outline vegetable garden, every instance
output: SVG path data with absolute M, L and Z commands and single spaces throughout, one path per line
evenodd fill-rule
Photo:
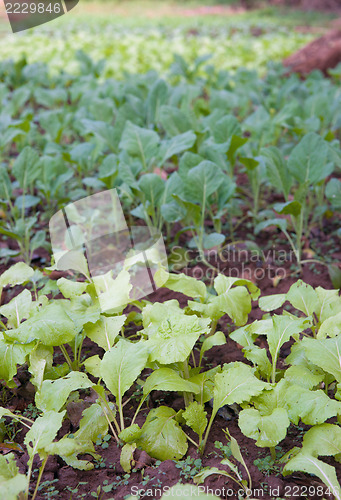
M 44 47 L 44 29 L 12 40 L 17 58 L 1 61 L 0 186 L 1 327 L 0 340 L 0 491 L 6 499 L 80 498 L 123 499 L 166 496 L 209 498 L 278 498 L 341 499 L 341 375 L 340 218 L 341 196 L 341 103 L 340 66 L 330 71 L 328 78 L 315 71 L 305 78 L 287 72 L 278 62 L 264 63 L 274 55 L 273 37 L 281 36 L 268 27 L 260 37 L 261 55 L 255 62 L 237 51 L 253 37 L 251 31 L 234 46 L 235 58 L 223 63 L 228 44 L 216 49 L 210 30 L 216 29 L 218 41 L 234 34 L 219 26 L 202 28 L 188 43 L 179 28 L 174 52 L 163 50 L 170 40 L 156 32 L 147 36 L 145 59 L 141 51 L 129 52 L 141 34 L 119 39 L 121 58 L 109 50 L 103 37 L 88 39 L 65 54 L 66 70 L 60 70 L 63 59 L 51 46 Z M 128 224 L 162 231 L 168 255 L 169 269 L 160 265 L 153 279 L 160 288 L 147 297 L 134 301 L 128 270 L 93 278 L 84 254 L 64 267 L 53 260 L 48 228 L 51 217 L 66 206 L 95 193 L 116 189 Z M 108 296 L 124 298 L 103 312 L 97 291 L 99 280 Z M 25 40 L 35 40 L 43 52 L 34 59 L 25 56 Z M 277 59 L 286 56 L 306 40 L 295 33 Z M 75 207 L 73 221 L 88 224 Z M 212 58 L 202 53 L 216 50 Z

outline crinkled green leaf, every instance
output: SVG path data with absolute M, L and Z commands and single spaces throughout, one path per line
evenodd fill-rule
M 289 383 L 293 385 L 297 385 L 302 387 L 306 389 L 311 389 L 316 386 L 323 381 L 324 375 L 320 373 L 316 373 L 311 369 L 309 369 L 305 366 L 297 365 L 293 365 L 295 366 L 291 366 L 285 370 L 284 379 Z
M 188 446 L 186 436 L 174 418 L 176 414 L 174 410 L 168 407 L 162 406 L 150 411 L 142 428 L 142 434 L 136 443 L 151 456 L 160 460 L 179 460 L 185 455 Z
M 19 341 L 21 343 L 28 343 L 37 340 L 48 346 L 58 346 L 62 344 L 70 342 L 75 336 L 78 331 L 78 328 L 65 311 L 65 310 L 59 301 L 51 303 L 25 321 L 16 329 L 10 330 L 5 333 L 6 338 Z
M 206 428 L 207 424 L 207 416 L 206 418 L 207 413 L 204 409 L 203 405 L 197 404 L 199 403 L 195 401 L 190 404 L 182 414 L 182 417 L 185 419 L 186 423 L 193 431 L 197 433 L 199 437 L 199 441 L 201 441 L 202 436 Z
M 253 397 L 259 395 L 265 388 L 269 387 L 267 383 L 261 381 L 254 376 L 251 367 L 240 362 L 235 362 L 224 366 L 224 370 L 220 373 L 216 374 L 215 378 L 214 401 L 213 412 L 217 413 L 218 409 L 225 405 L 230 405 L 234 403 L 240 403 L 248 401 Z
M 238 423 L 240 428 L 244 435 L 255 440 L 256 440 L 256 445 L 262 447 L 274 447 L 285 438 L 290 423 L 286 409 L 281 408 L 277 408 L 269 415 L 263 416 L 258 410 L 252 409 L 247 409 L 240 412 Z
M 166 365 L 172 363 L 185 361 L 190 354 L 196 342 L 201 335 L 209 332 L 210 319 L 200 318 L 194 316 L 188 316 L 184 315 L 175 315 L 164 320 L 161 324 L 157 325 L 152 324 L 143 331 L 148 335 L 149 339 L 148 344 L 151 350 L 150 357 L 150 361 L 157 361 L 162 364 Z
M 292 385 L 286 394 L 286 404 L 288 408 L 288 412 L 291 420 L 297 425 L 300 418 L 306 425 L 314 425 L 323 423 L 328 419 L 337 415 L 341 414 L 341 403 L 331 399 L 321 390 L 312 391 L 296 385 Z

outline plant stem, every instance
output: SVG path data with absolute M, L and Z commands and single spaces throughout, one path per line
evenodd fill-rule
M 119 443 L 119 439 L 113 427 L 107 414 L 106 413 L 106 412 L 103 407 L 102 405 L 103 412 L 113 435 L 117 443 Z
M 46 463 L 49 456 L 47 456 L 43 461 L 39 471 L 39 473 L 35 489 L 34 493 L 31 500 L 35 500 L 38 490 L 38 489 L 41 479 Z
M 275 447 L 270 447 L 270 451 L 272 460 L 274 460 L 275 462 L 276 458 L 276 452 Z
M 189 436 L 185 433 L 184 433 L 189 441 L 193 444 L 198 448 L 199 448 L 199 444 L 194 441 L 194 440 L 189 437 L 191 436 Z
M 64 345 L 60 345 L 60 348 L 69 367 L 71 371 L 73 370 L 72 363 L 70 358 L 68 354 Z
M 213 423 L 216 414 L 212 409 L 212 412 L 210 420 L 206 430 L 204 440 L 200 443 L 200 447 L 199 447 L 201 455 L 203 455 L 206 445 L 209 433 Z

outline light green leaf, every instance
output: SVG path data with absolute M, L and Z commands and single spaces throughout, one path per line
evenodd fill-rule
M 219 187 L 223 181 L 223 174 L 217 176 L 217 166 L 212 162 L 205 160 L 188 172 L 185 188 L 186 197 L 195 202 L 204 203 Z
M 269 415 L 263 416 L 258 410 L 252 409 L 247 409 L 240 412 L 239 417 L 239 426 L 244 435 L 255 440 L 256 440 L 256 445 L 262 447 L 274 447 L 285 438 L 290 423 L 286 409 L 281 408 L 277 408 Z
M 115 346 L 105 353 L 100 366 L 101 375 L 108 388 L 117 400 L 121 400 L 124 394 L 131 386 L 145 367 L 148 356 L 148 352 L 145 343 L 139 342 L 134 344 L 124 340 L 120 340 Z
M 163 141 L 162 140 L 159 152 L 159 159 L 158 163 L 162 167 L 166 160 L 184 151 L 188 150 L 192 148 L 196 140 L 196 134 L 192 131 L 188 131 L 184 133 L 173 137 L 169 140 Z
M 244 356 L 253 363 L 257 371 L 263 377 L 269 380 L 272 372 L 272 367 L 270 362 L 268 358 L 267 352 L 265 348 L 261 348 L 255 345 L 251 346 L 248 346 L 243 349 Z
M 33 269 L 23 262 L 18 262 L 5 271 L 0 277 L 0 289 L 8 285 L 13 286 L 25 283 L 32 277 L 34 273 Z
M 132 466 L 135 462 L 134 461 L 134 452 L 136 448 L 136 444 L 135 443 L 129 444 L 131 443 L 126 443 L 123 447 L 121 451 L 120 458 L 120 464 L 123 469 L 126 473 L 130 473 L 132 468 Z
M 198 298 L 205 299 L 207 292 L 206 287 L 204 283 L 192 277 L 188 276 L 183 273 L 179 274 L 167 273 L 164 269 L 160 269 L 155 273 L 154 279 L 157 285 L 159 281 L 164 283 L 168 274 L 168 278 L 166 282 L 163 286 L 173 291 L 180 292 L 187 296 L 194 298 Z
M 25 362 L 28 355 L 34 347 L 34 343 L 25 344 L 21 344 L 10 342 L 5 340 L 3 335 L 4 334 L 0 333 L 0 357 L 1 361 L 0 366 L 0 378 L 7 381 L 7 382 L 11 381 L 17 372 L 17 365 L 23 365 Z
M 287 342 L 290 338 L 290 337 L 301 332 L 310 326 L 310 322 L 306 318 L 292 319 L 291 317 L 287 316 L 274 315 L 272 318 L 273 322 L 273 326 L 266 332 L 264 332 L 267 337 L 269 349 L 272 359 L 273 365 L 276 362 L 280 349 L 286 341 Z
M 126 320 L 126 316 L 124 315 L 110 317 L 106 317 L 102 315 L 100 319 L 95 323 L 87 323 L 84 327 L 84 331 L 89 338 L 94 342 L 101 347 L 106 351 L 110 350 L 114 343 L 116 338 L 119 334 Z
M 287 227 L 287 219 L 274 218 L 273 219 L 269 219 L 261 222 L 256 225 L 254 229 L 254 233 L 257 235 L 258 233 L 271 226 L 275 226 L 279 227 L 282 231 L 286 231 Z
M 291 421 L 297 425 L 300 418 L 306 425 L 314 425 L 323 423 L 328 419 L 337 415 L 341 414 L 341 403 L 331 399 L 321 390 L 311 391 L 302 387 L 292 385 L 286 394 L 286 403 Z
M 304 348 L 306 356 L 308 360 L 321 368 L 326 372 L 332 374 L 339 383 L 341 382 L 341 336 L 325 339 L 316 339 L 306 338 L 302 340 L 302 345 Z
M 165 183 L 163 179 L 159 175 L 152 173 L 148 173 L 141 176 L 138 183 L 139 188 L 143 194 L 145 199 L 151 203 L 152 207 L 157 207 L 160 203 L 160 201 L 165 189 Z
M 310 132 L 302 138 L 298 145 L 293 150 L 288 160 L 288 168 L 293 177 L 299 182 L 302 183 L 309 182 L 309 184 L 314 184 L 325 178 L 324 168 L 328 160 L 328 144 L 318 135 L 313 132 Z
M 37 340 L 41 341 L 44 345 L 51 346 L 58 346 L 62 344 L 70 342 L 75 336 L 78 331 L 77 327 L 67 314 L 60 301 L 49 304 L 20 325 L 19 328 L 7 331 L 4 337 L 11 339 L 16 340 L 22 343 L 28 343 Z
M 57 280 L 57 285 L 59 289 L 65 298 L 72 298 L 81 295 L 85 292 L 88 285 L 87 283 L 80 282 L 76 282 L 63 278 L 61 278 Z
M 325 194 L 327 198 L 333 206 L 333 207 L 337 208 L 341 208 L 341 182 L 340 180 L 336 178 L 332 178 L 327 184 Z
M 142 432 L 140 428 L 137 424 L 133 424 L 126 428 L 119 434 L 119 438 L 126 443 L 130 443 L 136 441 L 140 436 Z
M 200 442 L 207 425 L 207 416 L 206 418 L 207 413 L 204 409 L 203 405 L 199 405 L 195 400 L 194 402 L 190 403 L 184 412 L 182 413 L 182 417 L 185 419 L 186 423 L 192 430 L 198 434 L 199 438 L 199 442 Z
M 319 477 L 324 484 L 328 487 L 337 500 L 341 500 L 341 488 L 336 475 L 334 467 L 326 464 L 322 461 L 308 453 L 301 452 L 299 453 L 287 463 L 282 474 L 287 475 L 295 471 L 300 471 L 309 473 Z
M 260 291 L 258 287 L 250 280 L 226 276 L 222 274 L 218 274 L 218 275 L 214 280 L 214 287 L 218 295 L 224 294 L 230 290 L 232 286 L 236 287 L 241 286 L 245 286 L 248 290 L 250 294 L 252 299 L 255 300 L 259 297 Z
M 24 442 L 28 451 L 29 457 L 28 465 L 32 464 L 35 455 L 38 453 L 41 459 L 45 458 L 48 454 L 45 448 L 52 443 L 56 436 L 56 435 L 62 424 L 63 418 L 65 414 L 65 409 L 63 412 L 49 411 L 42 416 L 37 418 L 25 437 Z
M 156 370 L 147 378 L 145 383 L 143 387 L 143 393 L 146 397 L 152 390 L 172 391 L 189 392 L 196 394 L 200 392 L 200 388 L 195 384 L 189 381 L 182 378 L 178 373 L 173 370 L 169 368 L 161 368 Z
M 174 418 L 176 413 L 173 409 L 163 406 L 150 411 L 142 428 L 142 432 L 141 437 L 137 440 L 137 445 L 143 449 L 151 456 L 160 460 L 179 460 L 185 455 L 188 446 L 186 436 Z
M 39 160 L 39 156 L 37 152 L 32 147 L 26 146 L 20 153 L 17 157 L 13 165 L 12 170 L 13 175 L 15 176 L 19 183 L 20 187 L 24 190 L 36 180 L 40 176 L 41 170 L 41 164 Z
M 240 362 L 235 362 L 224 366 L 224 370 L 220 373 L 216 374 L 215 378 L 214 401 L 213 412 L 217 413 L 218 409 L 227 404 L 228 405 L 235 403 L 239 404 L 243 402 L 248 401 L 253 397 L 259 395 L 265 388 L 269 387 L 268 384 L 259 380 L 253 375 L 252 368 Z
M 261 154 L 266 158 L 266 170 L 267 176 L 271 184 L 277 189 L 279 188 L 287 199 L 292 183 L 292 179 L 290 175 L 288 175 L 288 170 L 284 159 L 282 153 L 278 148 L 270 146 L 261 150 Z
M 317 295 L 314 289 L 310 285 L 305 283 L 301 280 L 299 280 L 291 286 L 286 296 L 288 301 L 297 309 L 301 311 L 308 316 L 312 315 L 315 311 L 318 305 L 319 300 Z
M 35 399 L 36 407 L 45 412 L 50 410 L 59 411 L 65 403 L 71 392 L 80 389 L 85 389 L 91 387 L 93 384 L 84 373 L 74 371 L 63 377 L 56 380 L 47 380 L 43 381 L 41 388 L 36 394 Z
M 291 366 L 285 370 L 284 379 L 289 383 L 293 385 L 297 385 L 302 387 L 306 389 L 311 389 L 319 384 L 323 381 L 324 377 L 323 373 L 314 373 L 313 369 L 309 369 L 305 366 L 297 365 L 293 365 L 295 366 Z
M 259 307 L 264 311 L 268 312 L 272 311 L 281 307 L 286 300 L 286 294 L 277 294 L 273 295 L 265 296 L 259 298 Z
M 199 484 L 204 483 L 206 479 L 212 475 L 227 476 L 225 477 L 231 478 L 231 475 L 224 470 L 219 469 L 216 467 L 208 467 L 203 469 L 198 473 L 194 476 L 193 480 L 195 484 Z M 238 474 L 238 468 L 231 462 L 225 459 L 221 463 L 225 462 L 224 464 L 229 466 L 232 470 L 233 472 Z M 202 498 L 216 498 L 218 497 L 205 496 Z
M 23 319 L 27 319 L 30 315 L 33 310 L 38 306 L 32 302 L 32 296 L 29 290 L 25 289 L 15 297 L 11 301 L 4 305 L 0 307 L 0 314 L 4 316 L 8 319 L 7 325 L 9 328 L 18 327 Z
M 273 207 L 276 212 L 280 214 L 288 214 L 292 215 L 296 217 L 301 213 L 302 207 L 301 203 L 299 201 L 293 200 L 294 201 L 290 201 L 283 203 L 275 203 Z
M 29 381 L 35 386 L 37 391 L 39 391 L 43 382 L 45 372 L 52 369 L 53 359 L 53 346 L 45 346 L 42 344 L 38 344 L 30 351 L 29 362 L 29 372 L 33 375 Z
M 213 398 L 214 384 L 214 378 L 216 374 L 222 370 L 219 364 L 216 367 L 210 370 L 191 376 L 190 379 L 191 382 L 199 386 L 200 390 L 199 394 L 195 396 L 195 399 L 202 404 L 203 404 L 209 401 Z
M 321 425 L 316 425 L 310 429 L 304 434 L 303 441 L 303 451 L 316 457 L 321 456 L 335 456 L 341 454 L 341 429 L 338 425 L 328 424 L 326 423 Z
M 201 334 L 207 334 L 209 330 L 210 319 L 200 318 L 193 316 L 182 315 L 178 314 L 165 319 L 161 324 L 150 324 L 143 332 L 148 335 L 149 339 L 148 344 L 151 350 L 150 357 L 150 361 L 157 361 L 162 364 L 166 365 L 172 363 L 185 361 L 190 354 L 196 342 Z
M 201 347 L 200 354 L 200 359 L 199 364 L 201 365 L 202 358 L 205 352 L 215 346 L 218 346 L 226 344 L 226 338 L 224 333 L 220 331 L 217 331 L 214 335 L 209 337 L 205 339 Z
M 20 493 L 27 489 L 28 477 L 23 474 L 20 474 L 16 462 L 15 457 L 13 453 L 10 453 L 4 456 L 0 454 L 0 494 L 4 499 L 9 500 L 18 500 Z
M 85 368 L 89 373 L 95 377 L 99 378 L 101 377 L 100 368 L 101 360 L 99 356 L 97 354 L 86 359 L 83 364 Z
M 182 317 L 184 314 L 183 310 L 181 309 L 177 300 L 173 299 L 162 303 L 156 302 L 152 304 L 148 304 L 143 308 L 142 313 L 143 324 L 144 328 L 146 328 L 151 325 L 161 325 L 165 319 L 180 315 Z
M 321 325 L 318 331 L 317 336 L 318 339 L 322 339 L 328 337 L 335 337 L 339 335 L 341 331 L 341 312 L 333 316 L 332 316 L 326 319 Z
M 160 139 L 158 135 L 155 131 L 142 128 L 128 121 L 123 132 L 119 146 L 121 149 L 126 151 L 129 155 L 138 157 L 141 161 L 145 168 L 153 158 L 157 155 Z

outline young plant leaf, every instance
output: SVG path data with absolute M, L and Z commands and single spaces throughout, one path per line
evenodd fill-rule
M 251 367 L 240 362 L 235 362 L 224 366 L 223 371 L 215 376 L 214 400 L 213 413 L 216 414 L 219 408 L 225 405 L 230 405 L 234 403 L 240 403 L 248 401 L 253 397 L 259 395 L 264 389 L 268 387 L 267 383 L 261 381 L 254 376 Z
M 100 368 L 101 375 L 108 388 L 117 400 L 121 400 L 124 394 L 131 386 L 145 367 L 148 356 L 147 346 L 142 341 L 134 344 L 122 339 L 116 345 L 106 352 L 102 360 Z
M 100 319 L 95 323 L 88 323 L 84 325 L 84 331 L 89 338 L 94 342 L 101 347 L 106 351 L 110 350 L 114 344 L 116 338 L 119 334 L 126 320 L 126 316 L 124 315 L 108 317 L 102 315 Z
M 143 393 L 145 396 L 154 390 L 170 391 L 189 392 L 196 394 L 200 393 L 200 388 L 194 383 L 184 379 L 176 372 L 169 368 L 159 368 L 153 372 L 147 379 L 143 387 Z
M 176 413 L 173 409 L 163 406 L 150 410 L 142 429 L 142 433 L 136 444 L 143 449 L 151 456 L 159 460 L 179 460 L 185 455 L 188 446 L 186 436 L 174 418 Z
M 39 454 L 41 459 L 45 458 L 49 454 L 46 450 L 46 447 L 52 443 L 55 438 L 57 433 L 61 426 L 66 411 L 64 410 L 63 412 L 49 411 L 42 416 L 37 418 L 25 437 L 24 442 L 27 448 L 29 456 L 28 464 L 31 465 L 36 454 Z
M 284 408 L 277 408 L 269 415 L 262 415 L 257 409 L 247 409 L 240 412 L 238 423 L 243 434 L 252 439 L 256 440 L 256 445 L 260 447 L 274 447 L 285 438 L 290 423 L 287 412 Z
M 20 474 L 16 462 L 15 458 L 14 453 L 10 453 L 5 455 L 0 455 L 0 493 L 4 499 L 9 500 L 17 500 L 20 498 L 20 494 L 27 489 L 28 477 L 23 474 Z
M 62 408 L 71 392 L 80 389 L 90 388 L 93 384 L 84 373 L 74 371 L 63 377 L 56 380 L 47 380 L 43 381 L 40 390 L 36 392 L 35 401 L 37 408 L 45 412 L 53 410 L 58 411 Z
M 199 437 L 199 443 L 202 439 L 202 436 L 206 428 L 207 424 L 207 416 L 206 418 L 207 413 L 204 409 L 203 405 L 197 404 L 199 403 L 195 401 L 190 404 L 182 414 L 182 417 L 185 419 L 186 423 Z

